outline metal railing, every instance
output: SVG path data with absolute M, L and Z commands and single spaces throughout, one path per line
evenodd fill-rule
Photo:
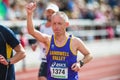
M 91 38 L 95 39 L 96 35 L 97 36 L 104 38 L 109 35 L 108 31 L 106 29 L 107 26 L 111 26 L 114 31 L 114 35 L 120 36 L 120 25 L 119 23 L 115 24 L 115 22 L 110 22 L 108 23 L 109 22 L 97 21 L 91 20 L 71 19 L 70 21 L 70 25 L 67 30 L 67 32 L 74 35 L 75 36 L 82 38 L 82 39 L 87 38 Z M 26 20 L 22 21 L 0 21 L 0 24 L 11 28 L 14 29 L 15 26 L 18 30 L 22 28 L 26 28 Z M 37 27 L 42 23 L 46 22 L 44 21 L 46 20 L 33 20 L 34 26 Z M 32 37 L 30 35 L 26 33 L 26 37 L 28 37 L 28 39 Z M 114 23 L 114 25 L 112 24 Z

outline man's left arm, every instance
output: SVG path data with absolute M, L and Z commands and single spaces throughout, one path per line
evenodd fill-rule
M 77 49 L 76 53 L 78 51 L 82 53 L 84 57 L 82 57 L 84 58 L 75 63 L 71 66 L 72 70 L 75 70 L 73 71 L 78 72 L 84 64 L 85 64 L 92 60 L 93 57 L 92 57 L 91 53 L 84 43 L 83 42 L 83 41 L 77 38 L 73 40 L 75 41 L 74 42 L 75 46 L 73 46 L 77 48 L 76 51 Z
M 80 62 L 80 66 L 82 66 L 92 60 L 93 56 L 92 57 L 91 52 L 87 47 L 82 40 L 78 39 L 77 38 L 78 43 L 77 41 L 78 47 L 78 49 L 83 55 L 84 56 L 82 60 L 78 61 Z

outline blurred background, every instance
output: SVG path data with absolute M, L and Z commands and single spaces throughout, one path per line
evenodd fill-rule
M 67 29 L 67 32 L 74 35 L 74 36 L 78 37 L 83 40 L 92 53 L 94 58 L 90 63 L 86 64 L 80 72 L 80 76 L 81 80 L 120 80 L 120 30 L 120 0 L 0 0 L 0 24 L 1 24 L 8 27 L 13 30 L 16 35 L 18 39 L 21 39 L 21 35 L 23 36 L 24 40 L 25 43 L 23 45 L 26 50 L 27 55 L 25 59 L 15 64 L 16 70 L 16 76 L 17 80 L 37 80 L 37 74 L 40 63 L 39 57 L 40 51 L 38 47 L 36 51 L 32 51 L 31 47 L 30 49 L 30 44 L 35 41 L 35 39 L 27 33 L 26 26 L 26 15 L 25 6 L 27 3 L 36 1 L 37 3 L 37 8 L 33 16 L 35 28 L 39 30 L 39 25 L 45 22 L 46 18 L 44 14 L 45 9 L 47 4 L 50 2 L 54 3 L 58 5 L 60 9 L 60 11 L 64 11 L 68 16 L 70 19 L 70 25 Z M 78 59 L 82 58 L 82 55 L 78 55 Z

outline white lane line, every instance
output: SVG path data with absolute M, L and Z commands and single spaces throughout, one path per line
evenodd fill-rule
M 118 75 L 117 75 L 106 77 L 98 80 L 120 80 L 120 74 Z

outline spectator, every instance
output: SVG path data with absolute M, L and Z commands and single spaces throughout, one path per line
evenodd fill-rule
M 18 3 L 14 2 L 12 4 L 11 3 L 9 8 L 8 6 L 7 16 L 7 20 L 9 20 L 14 21 L 19 20 L 17 16 L 17 4 Z
M 20 32 L 20 40 L 21 44 L 23 47 L 25 49 L 27 45 L 27 40 L 24 36 L 24 34 L 21 30 Z M 25 71 L 26 70 L 25 59 L 23 59 L 22 62 L 22 70 Z
M 108 32 L 107 38 L 109 39 L 113 39 L 114 37 L 114 31 L 112 26 L 107 26 L 106 28 L 107 34 Z

